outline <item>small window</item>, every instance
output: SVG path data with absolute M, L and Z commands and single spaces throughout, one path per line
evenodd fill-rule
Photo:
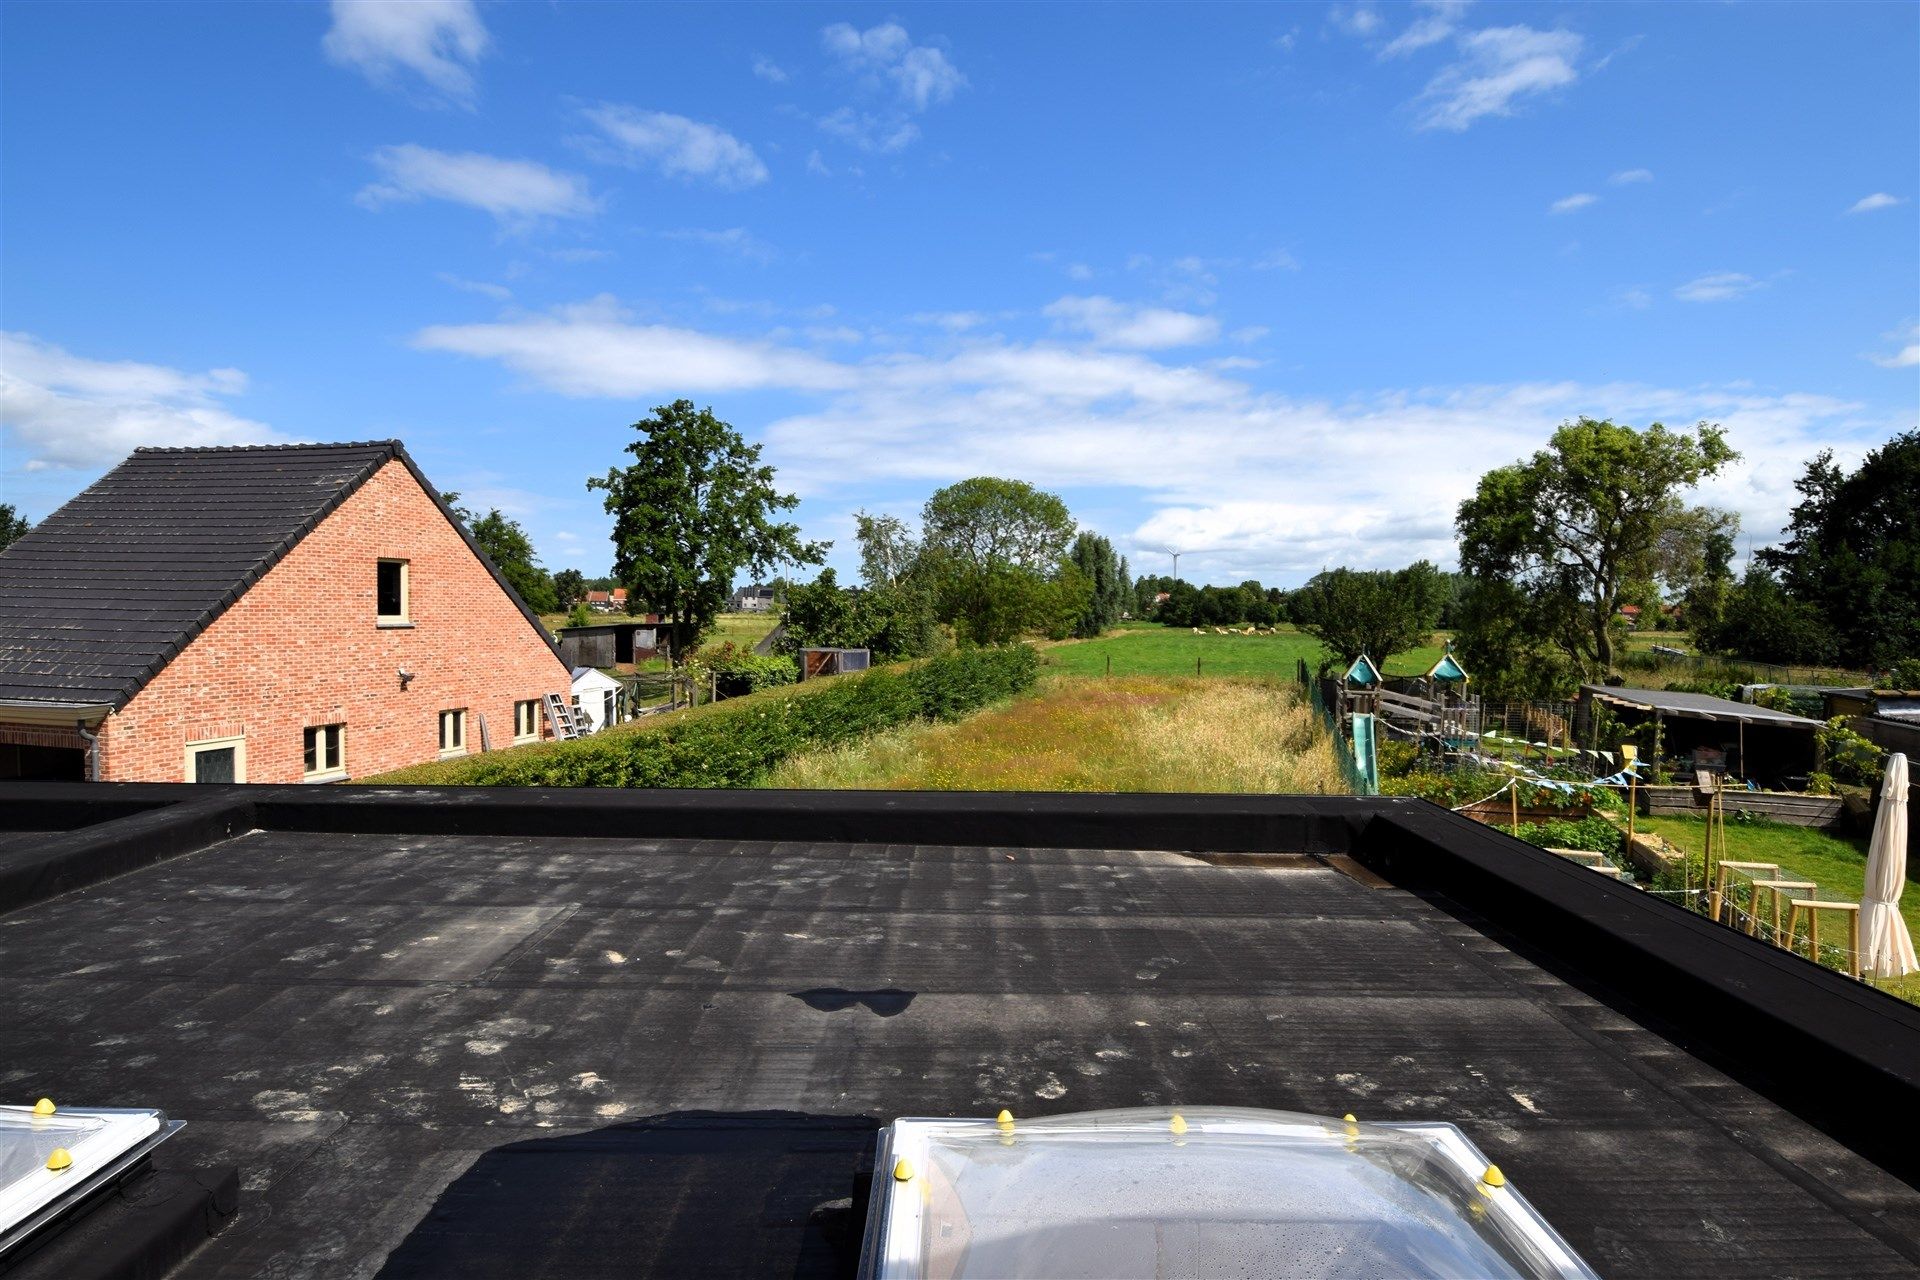
M 466 709 L 450 709 L 439 712 L 439 750 L 444 755 L 464 754 L 465 749 L 465 727 Z
M 232 737 L 190 744 L 186 747 L 185 776 L 188 781 L 198 783 L 245 783 L 245 738 Z
M 528 741 L 538 738 L 540 734 L 540 706 L 538 700 L 525 700 L 514 703 L 515 718 L 514 741 Z
M 406 624 L 409 620 L 409 563 L 404 560 L 382 559 L 377 564 L 377 619 L 382 624 Z
M 340 774 L 344 773 L 344 724 L 331 724 L 311 727 L 304 730 L 304 775 L 309 778 Z

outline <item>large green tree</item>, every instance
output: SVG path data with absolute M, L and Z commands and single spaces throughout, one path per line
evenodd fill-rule
M 4 550 L 31 530 L 31 524 L 26 519 L 18 515 L 13 504 L 0 504 L 0 552 Z
M 1076 526 L 1062 499 L 1016 480 L 979 476 L 939 490 L 924 504 L 918 569 L 931 590 L 941 620 L 951 623 L 963 644 L 998 644 L 1032 631 L 1051 633 L 1067 626 L 1085 604 L 1074 599 L 1092 588 L 1077 570 L 1069 574 L 1063 558 Z
M 1812 459 L 1796 485 L 1803 500 L 1793 509 L 1783 545 L 1762 550 L 1757 558 L 1776 573 L 1787 597 L 1812 609 L 1830 629 L 1839 660 L 1859 668 L 1884 669 L 1902 657 L 1920 654 L 1920 431 L 1909 431 L 1866 455 L 1858 469 L 1849 474 L 1835 463 L 1829 450 Z
M 624 448 L 635 462 L 588 481 L 588 489 L 606 492 L 605 508 L 614 518 L 615 575 L 629 592 L 629 608 L 658 611 L 669 627 L 675 654 L 688 653 L 724 606 L 734 578 L 745 570 L 758 580 L 777 564 L 818 564 L 825 547 L 802 540 L 797 526 L 777 518 L 797 505 L 799 499 L 776 489 L 774 468 L 761 462 L 761 446 L 748 444 L 733 427 L 686 399 L 656 408 L 652 416 L 633 424 L 639 437 Z
M 585 577 L 579 570 L 568 568 L 554 573 L 553 580 L 557 603 L 560 608 L 569 608 L 577 602 L 584 601 L 588 589 Z
M 1067 557 L 1089 583 L 1088 605 L 1074 621 L 1073 634 L 1083 638 L 1096 637 L 1117 624 L 1132 604 L 1132 593 L 1125 560 L 1117 554 L 1109 539 L 1085 530 L 1075 538 Z
M 1614 617 L 1624 591 L 1634 583 L 1683 581 L 1694 572 L 1708 536 L 1731 523 L 1726 514 L 1687 504 L 1684 494 L 1737 458 L 1719 427 L 1703 422 L 1690 431 L 1671 431 L 1657 422 L 1644 430 L 1585 417 L 1557 429 L 1547 446 L 1530 459 L 1490 471 L 1480 479 L 1475 495 L 1461 504 L 1456 519 L 1462 569 L 1477 581 L 1507 583 L 1526 601 L 1527 641 L 1561 645 L 1579 672 L 1600 675 L 1612 667 Z
M 912 582 L 868 588 L 840 587 L 833 569 L 826 568 L 813 583 L 790 586 L 786 595 L 780 644 L 782 651 L 795 654 L 807 647 L 868 648 L 877 663 L 921 656 L 937 649 L 943 641 L 928 594 Z
M 1392 655 L 1428 642 L 1450 590 L 1443 573 L 1430 562 L 1420 561 L 1400 571 L 1365 571 L 1340 568 L 1318 574 L 1292 595 L 1293 614 L 1303 630 L 1320 640 L 1325 651 L 1323 667 L 1345 662 L 1365 653 L 1381 665 Z

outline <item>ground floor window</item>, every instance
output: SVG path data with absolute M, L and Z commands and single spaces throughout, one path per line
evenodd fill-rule
M 309 727 L 304 730 L 304 775 L 310 778 L 344 773 L 344 724 L 336 724 Z
M 462 754 L 465 750 L 466 709 L 449 709 L 439 712 L 439 749 L 442 754 Z
M 243 737 L 231 737 L 188 744 L 185 753 L 185 776 L 188 781 L 199 783 L 242 783 L 246 782 L 245 763 L 245 741 Z
M 539 736 L 540 729 L 538 700 L 525 700 L 515 702 L 514 741 L 531 741 Z

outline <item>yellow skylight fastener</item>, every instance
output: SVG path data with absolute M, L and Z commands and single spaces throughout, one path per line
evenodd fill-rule
M 34 1106 L 33 1115 L 41 1117 L 53 1116 L 57 1109 L 53 1101 L 49 1098 L 41 1097 Z
M 911 1181 L 914 1176 L 914 1171 L 910 1163 L 905 1157 L 898 1159 L 893 1169 L 893 1176 L 896 1181 L 903 1182 Z
M 58 1172 L 63 1171 L 71 1167 L 73 1163 L 71 1155 L 66 1148 L 55 1148 L 48 1158 L 45 1166 L 49 1171 Z
M 1356 1117 L 1351 1112 L 1343 1115 L 1342 1119 L 1345 1124 L 1353 1124 L 1357 1123 Z
M 1170 1131 L 1176 1135 L 1184 1135 L 1188 1129 L 1188 1125 L 1181 1113 L 1175 1112 L 1169 1123 Z
M 1489 1164 L 1480 1180 L 1483 1185 L 1490 1187 L 1502 1187 L 1506 1185 L 1506 1178 L 1497 1165 Z
M 1013 1127 L 1015 1122 L 1014 1117 L 1009 1109 L 1002 1109 L 997 1115 L 995 1123 L 1003 1129 L 1009 1129 Z

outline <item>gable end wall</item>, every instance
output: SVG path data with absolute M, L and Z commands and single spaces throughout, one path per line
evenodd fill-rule
M 188 743 L 244 735 L 248 783 L 301 782 L 305 727 L 344 722 L 347 774 L 358 778 L 438 757 L 438 713 L 444 709 L 468 709 L 467 750 L 480 750 L 482 714 L 495 750 L 512 744 L 514 702 L 569 691 L 568 671 L 398 458 L 387 462 L 101 727 L 101 778 L 111 781 L 183 781 Z M 376 563 L 384 557 L 409 560 L 411 628 L 380 627 L 376 618 Z M 402 667 L 416 674 L 404 692 L 397 672 Z

